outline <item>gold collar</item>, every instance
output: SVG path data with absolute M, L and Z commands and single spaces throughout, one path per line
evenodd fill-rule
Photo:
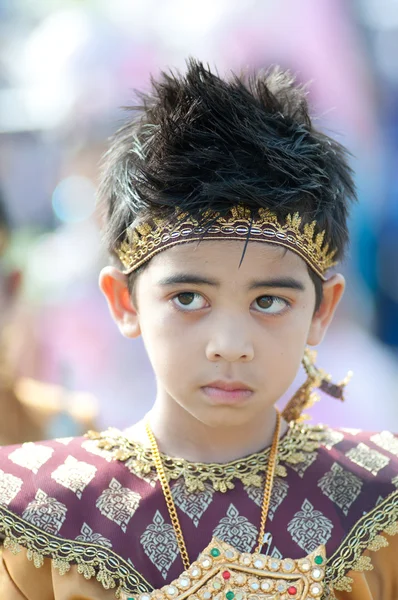
M 224 492 L 235 487 L 234 480 L 240 480 L 243 485 L 259 487 L 263 485 L 263 475 L 267 467 L 270 448 L 266 449 L 243 458 L 220 464 L 212 463 L 193 463 L 181 458 L 176 458 L 161 454 L 167 481 L 183 478 L 188 492 L 203 491 L 207 482 L 216 491 Z M 102 433 L 90 431 L 86 434 L 89 439 L 95 441 L 99 450 L 110 454 L 112 459 L 125 462 L 130 471 L 139 477 L 151 481 L 156 480 L 156 471 L 152 456 L 151 450 L 140 443 L 130 439 L 118 429 L 110 428 Z M 321 426 L 310 426 L 291 422 L 287 433 L 280 439 L 276 474 L 283 478 L 287 474 L 286 469 L 280 462 L 296 465 L 305 461 L 307 454 L 316 451 L 326 438 L 327 430 Z

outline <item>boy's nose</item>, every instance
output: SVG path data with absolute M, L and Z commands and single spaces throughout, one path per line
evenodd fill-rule
M 248 338 L 248 332 L 244 330 L 237 331 L 237 327 L 232 325 L 226 329 L 217 328 L 213 333 L 207 345 L 206 354 L 208 360 L 213 361 L 224 360 L 228 362 L 242 361 L 247 362 L 251 361 L 254 357 L 254 350 L 253 345 Z

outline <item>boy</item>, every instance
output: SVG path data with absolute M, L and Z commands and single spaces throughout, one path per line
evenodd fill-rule
M 163 74 L 143 100 L 137 117 L 118 132 L 106 160 L 100 196 L 106 209 L 105 232 L 113 263 L 102 271 L 99 283 L 122 335 L 133 338 L 142 335 L 157 379 L 157 397 L 147 419 L 125 430 L 1 449 L 0 525 L 5 539 L 0 590 L 6 599 L 133 598 L 137 600 L 263 600 L 310 599 L 395 600 L 398 596 L 396 561 L 398 504 L 397 440 L 390 433 L 373 434 L 299 425 L 299 416 L 317 386 L 339 398 L 344 384 L 335 385 L 313 364 L 313 356 L 304 348 L 320 344 L 344 290 L 344 277 L 328 270 L 342 257 L 347 241 L 348 204 L 355 194 L 344 148 L 312 127 L 303 90 L 278 68 L 246 82 L 237 77 L 225 82 L 199 62 L 191 61 L 184 76 Z M 302 359 L 309 379 L 292 398 L 282 418 L 273 406 L 295 378 Z

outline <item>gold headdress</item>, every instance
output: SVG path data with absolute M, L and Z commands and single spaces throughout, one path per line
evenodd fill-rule
M 326 271 L 337 263 L 333 260 L 337 249 L 330 249 L 329 244 L 324 242 L 325 231 L 316 231 L 317 225 L 316 221 L 302 225 L 303 219 L 299 213 L 289 214 L 282 224 L 274 213 L 268 209 L 259 209 L 256 217 L 252 218 L 250 209 L 241 204 L 232 208 L 229 214 L 224 217 L 210 211 L 204 215 L 203 222 L 199 222 L 186 213 L 181 213 L 174 222 L 161 218 L 154 218 L 128 230 L 127 237 L 119 247 L 117 253 L 126 274 L 133 272 L 158 253 L 172 246 L 197 240 L 245 240 L 277 244 L 288 248 L 304 259 L 314 272 L 324 280 Z M 211 223 L 209 227 L 201 223 Z

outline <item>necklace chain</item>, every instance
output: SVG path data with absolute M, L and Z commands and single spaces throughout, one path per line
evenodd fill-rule
M 169 483 L 166 476 L 159 449 L 154 435 L 148 422 L 146 424 L 146 432 L 150 442 L 153 459 L 161 486 L 171 521 L 175 534 L 185 570 L 188 570 L 190 566 L 190 561 L 175 504 L 172 495 Z M 276 411 L 276 423 L 267 468 L 265 480 L 258 538 L 258 544 L 255 550 L 257 553 L 261 551 L 263 545 L 265 530 L 271 497 L 273 482 L 277 463 L 281 418 L 279 411 Z

